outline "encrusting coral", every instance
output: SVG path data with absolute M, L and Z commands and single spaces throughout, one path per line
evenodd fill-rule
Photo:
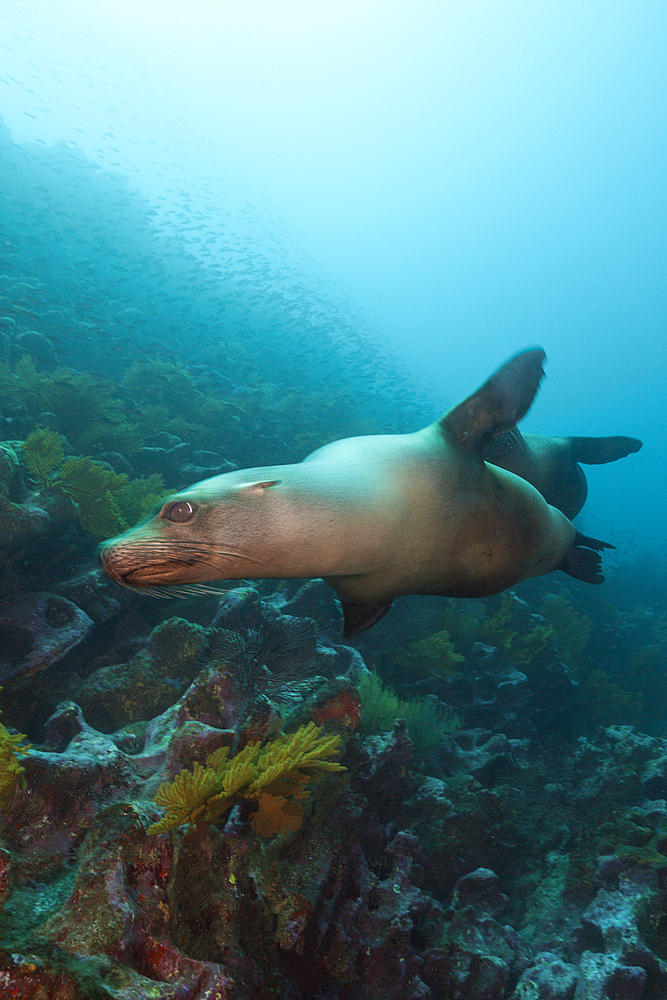
M 257 804 L 251 819 L 252 829 L 263 837 L 272 837 L 276 832 L 297 830 L 302 822 L 303 801 L 311 795 L 307 786 L 316 770 L 340 771 L 345 769 L 341 764 L 325 759 L 339 752 L 341 740 L 339 735 L 321 736 L 322 730 L 311 722 L 292 733 L 283 735 L 263 746 L 260 742 L 250 743 L 230 760 L 228 747 L 221 747 L 208 757 L 204 768 L 196 762 L 192 771 L 183 769 L 173 781 L 161 784 L 155 797 L 156 804 L 166 810 L 166 815 L 148 829 L 149 834 L 161 833 L 187 823 L 202 827 L 221 818 L 237 801 Z

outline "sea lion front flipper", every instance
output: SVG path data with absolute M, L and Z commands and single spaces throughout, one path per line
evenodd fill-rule
M 604 464 L 615 461 L 628 455 L 639 451 L 642 447 L 642 442 L 634 438 L 622 436 L 615 436 L 611 437 L 571 437 L 567 438 L 570 445 L 572 461 L 587 464 Z
M 351 638 L 370 628 L 380 620 L 390 609 L 392 605 L 392 600 L 371 604 L 357 604 L 345 601 L 341 601 L 344 619 L 343 638 Z
M 451 445 L 465 448 L 471 451 L 481 450 L 487 440 L 511 429 L 526 413 L 531 405 L 544 373 L 542 363 L 547 355 L 540 347 L 521 352 L 503 365 L 473 394 L 442 417 L 439 422 L 440 429 Z
M 576 532 L 572 547 L 561 564 L 557 567 L 572 577 L 591 584 L 602 584 L 605 578 L 601 570 L 602 563 L 600 551 L 606 548 L 616 548 L 612 544 L 589 537 Z

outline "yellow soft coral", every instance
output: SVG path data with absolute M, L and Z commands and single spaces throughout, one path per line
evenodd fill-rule
M 344 770 L 343 765 L 327 759 L 339 751 L 341 741 L 338 735 L 321 736 L 322 730 L 311 722 L 292 733 L 280 736 L 264 746 L 259 742 L 249 744 L 230 761 L 228 748 L 221 748 L 208 757 L 205 768 L 196 762 L 192 771 L 182 770 L 174 780 L 161 785 L 155 797 L 156 804 L 167 811 L 163 819 L 149 827 L 148 833 L 160 833 L 187 823 L 200 826 L 217 820 L 237 802 L 250 802 L 257 805 L 251 820 L 251 827 L 262 836 L 269 837 L 280 831 L 298 830 L 302 817 L 302 801 L 309 797 L 311 791 L 306 787 L 316 770 Z
M 0 811 L 6 811 L 10 806 L 17 788 L 25 789 L 26 785 L 24 774 L 24 768 L 19 761 L 16 755 L 18 753 L 26 754 L 30 745 L 21 743 L 26 737 L 22 734 L 11 735 L 7 730 L 4 725 L 0 723 Z

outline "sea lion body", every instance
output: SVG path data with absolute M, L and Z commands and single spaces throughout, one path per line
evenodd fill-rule
M 473 598 L 499 592 L 523 580 L 559 568 L 590 582 L 601 582 L 599 542 L 581 537 L 563 513 L 547 503 L 536 488 L 513 473 L 486 463 L 480 455 L 487 436 L 513 425 L 527 411 L 541 377 L 543 352 L 535 349 L 513 358 L 475 393 L 439 421 L 413 434 L 354 437 L 323 446 L 298 464 L 235 471 L 208 479 L 171 496 L 156 516 L 105 544 L 101 556 L 109 576 L 132 587 L 160 587 L 218 580 L 322 576 L 340 596 L 345 617 L 345 635 L 353 635 L 376 622 L 398 596 L 415 593 Z
M 531 483 L 551 505 L 555 506 L 571 519 L 581 511 L 587 498 L 587 481 L 580 464 L 606 464 L 640 450 L 642 442 L 634 438 L 622 436 L 606 437 L 552 437 L 521 433 L 516 427 L 488 441 L 482 453 L 486 461 L 510 471 Z
M 466 450 L 451 447 L 436 423 L 416 434 L 349 439 L 328 445 L 309 456 L 304 463 L 319 475 L 325 467 L 336 468 L 355 487 L 350 501 L 354 524 L 344 527 L 356 563 L 350 572 L 341 564 L 336 571 L 322 574 L 343 600 L 355 603 L 384 602 L 396 596 L 414 593 L 472 597 L 495 593 L 526 578 L 548 572 L 561 562 L 573 544 L 575 529 L 561 513 L 546 505 L 536 490 L 510 472 L 480 462 Z M 361 503 L 357 492 L 363 483 Z

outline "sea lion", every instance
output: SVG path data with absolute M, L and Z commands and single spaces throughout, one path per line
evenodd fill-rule
M 395 597 L 408 594 L 431 594 L 460 597 L 479 597 L 499 592 L 525 579 L 559 569 L 589 583 L 602 583 L 600 550 L 611 545 L 580 535 L 561 511 L 549 505 L 530 483 L 511 472 L 485 462 L 481 455 L 488 439 L 513 427 L 529 409 L 543 374 L 544 351 L 536 347 L 513 357 L 478 390 L 436 422 L 415 433 L 348 438 L 321 447 L 297 464 L 234 471 L 207 479 L 172 495 L 154 517 L 104 544 L 100 557 L 109 576 L 125 586 L 148 588 L 236 579 L 322 577 L 337 593 L 343 606 L 345 638 L 369 628 L 386 613 Z
M 641 449 L 643 443 L 637 439 L 623 436 L 605 437 L 549 437 L 522 433 L 515 427 L 487 441 L 482 454 L 486 461 L 510 471 L 531 483 L 543 496 L 547 502 L 562 511 L 569 519 L 573 519 L 583 508 L 587 495 L 587 481 L 580 464 L 603 464 L 615 461 Z

